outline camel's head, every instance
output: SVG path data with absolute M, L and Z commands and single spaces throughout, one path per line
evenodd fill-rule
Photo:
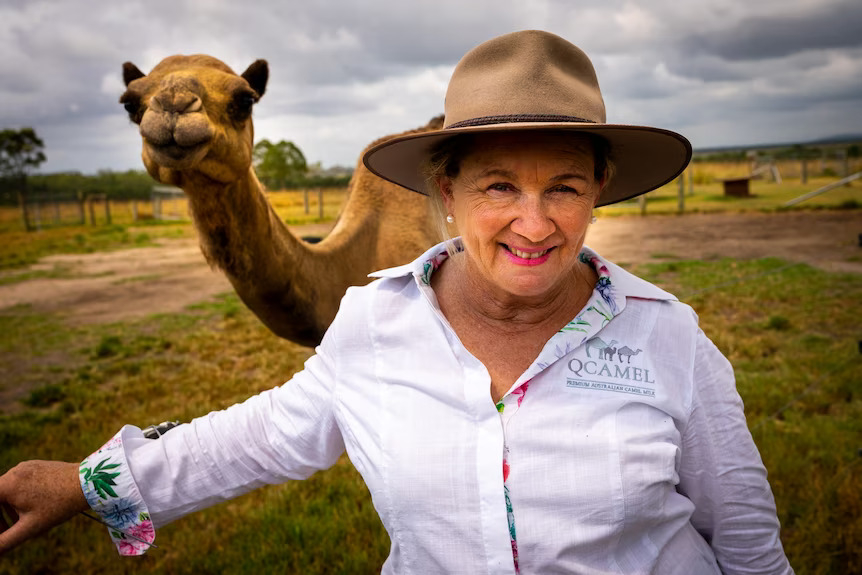
M 264 93 L 268 78 L 267 61 L 257 59 L 240 77 L 219 60 L 205 55 L 173 56 L 164 59 L 146 76 L 131 62 L 123 64 L 123 75 L 127 89 L 120 99 L 132 121 L 139 125 L 143 143 L 142 157 L 147 170 L 154 178 L 165 183 L 181 185 L 184 176 L 194 172 L 219 182 L 230 183 L 247 174 L 252 161 L 253 129 L 251 118 L 252 107 Z

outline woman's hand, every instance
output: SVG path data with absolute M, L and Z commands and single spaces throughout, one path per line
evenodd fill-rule
M 69 519 L 79 512 L 90 509 L 80 487 L 78 475 L 78 464 L 53 461 L 39 461 L 35 460 L 20 463 L 0 477 L 0 555 L 29 539 L 36 536 Z

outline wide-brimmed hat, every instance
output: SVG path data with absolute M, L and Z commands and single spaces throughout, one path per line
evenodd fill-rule
M 608 142 L 616 173 L 598 201 L 598 206 L 619 202 L 657 188 L 672 180 L 684 170 L 691 157 L 691 146 L 687 139 L 675 132 L 652 127 L 606 123 L 605 107 L 593 66 L 584 52 L 563 38 L 544 31 L 529 30 L 506 34 L 483 43 L 466 54 L 457 65 L 449 83 L 445 101 L 445 118 L 443 129 L 393 138 L 368 149 L 363 158 L 364 165 L 374 174 L 419 193 L 426 193 L 422 167 L 431 151 L 442 140 L 456 135 L 523 130 L 567 130 L 596 134 Z

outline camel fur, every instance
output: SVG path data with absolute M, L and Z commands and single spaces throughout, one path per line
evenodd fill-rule
M 256 60 L 241 76 L 211 56 L 169 56 L 146 75 L 128 61 L 122 68 L 127 89 L 120 99 L 132 121 L 140 126 L 143 162 L 151 176 L 162 183 L 178 186 L 186 193 L 204 256 L 212 266 L 222 269 L 245 304 L 277 335 L 304 345 L 317 345 L 334 317 L 347 286 L 367 284 L 369 272 L 408 262 L 438 241 L 438 233 L 430 218 L 428 198 L 375 177 L 359 162 L 348 186 L 347 198 L 332 232 L 318 244 L 310 244 L 294 236 L 274 212 L 252 167 L 253 132 L 251 109 L 265 92 L 269 70 L 265 60 Z M 440 117 L 418 131 L 441 127 Z

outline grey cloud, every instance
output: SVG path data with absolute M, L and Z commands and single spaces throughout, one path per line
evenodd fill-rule
M 708 53 L 732 61 L 778 58 L 809 50 L 857 47 L 862 45 L 862 4 L 856 0 L 844 0 L 837 3 L 820 3 L 811 12 L 784 13 L 779 11 L 772 17 L 753 17 L 737 22 L 729 20 L 723 25 L 701 32 L 691 33 L 679 43 L 685 52 Z

